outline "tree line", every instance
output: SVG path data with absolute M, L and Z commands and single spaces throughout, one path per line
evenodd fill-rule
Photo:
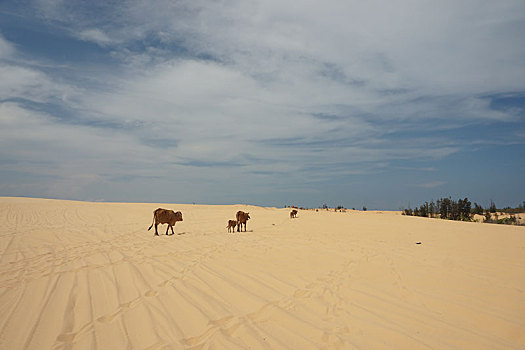
M 456 200 L 452 200 L 449 196 L 449 198 L 441 198 L 435 202 L 433 201 L 427 202 L 413 209 L 409 208 L 404 210 L 405 215 L 425 217 L 438 217 L 442 219 L 457 220 L 470 221 L 473 214 L 472 209 L 472 205 L 468 198 Z M 475 206 L 477 209 L 477 202 Z
M 488 208 L 484 208 L 476 202 L 472 206 L 472 202 L 467 198 L 454 200 L 450 197 L 446 198 L 442 198 L 436 201 L 425 202 L 425 203 L 413 209 L 409 208 L 403 210 L 403 215 L 426 217 L 463 221 L 472 221 L 473 216 L 476 214 L 485 216 L 485 222 L 504 223 L 516 223 L 517 221 L 515 217 L 498 220 L 497 216 L 497 212 L 501 212 L 509 214 L 513 214 L 523 212 L 525 211 L 525 201 L 516 208 L 507 207 L 503 209 L 497 209 L 495 203 L 491 200 L 490 206 Z M 494 221 L 491 214 L 495 214 L 496 218 Z

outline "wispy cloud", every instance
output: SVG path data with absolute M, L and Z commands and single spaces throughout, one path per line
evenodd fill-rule
M 403 170 L 416 171 L 433 172 L 437 170 L 437 168 L 433 167 L 420 167 L 422 168 L 414 167 L 396 167 L 399 169 Z
M 114 40 L 107 36 L 104 32 L 99 29 L 95 28 L 90 28 L 92 29 L 88 29 L 82 30 L 77 34 L 80 39 L 93 42 L 99 45 L 104 46 L 109 45 L 114 43 Z
M 423 183 L 419 184 L 415 184 L 413 185 L 414 187 L 429 188 L 434 188 L 439 187 L 447 183 L 443 181 L 433 181 L 435 182 Z
M 12 44 L 7 41 L 0 33 L 0 59 L 3 59 L 8 58 L 12 55 L 15 50 Z

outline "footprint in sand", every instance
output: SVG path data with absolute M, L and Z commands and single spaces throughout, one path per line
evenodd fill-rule
M 120 311 L 117 311 L 116 313 L 109 315 L 103 316 L 98 318 L 97 321 L 103 323 L 109 323 L 115 319 L 120 313 Z
M 146 292 L 145 295 L 145 296 L 149 297 L 153 297 L 158 295 L 159 293 L 157 291 L 153 290 L 150 290 Z
M 120 304 L 120 307 L 123 308 L 131 308 L 138 304 L 139 300 L 139 298 L 135 299 L 129 302 Z
M 71 332 L 63 333 L 58 335 L 56 340 L 61 342 L 70 343 L 75 342 L 76 338 L 84 334 L 87 334 L 93 331 L 92 325 L 90 324 L 86 324 L 76 332 Z
M 73 342 L 76 336 L 76 333 L 63 333 L 65 334 L 61 334 L 57 337 L 57 341 L 66 342 L 70 343 Z
M 158 284 L 159 287 L 165 287 L 170 281 L 171 280 L 167 280 L 165 281 L 164 281 Z
M 298 290 L 294 293 L 294 297 L 297 298 L 307 298 L 311 297 L 312 293 L 311 291 L 307 290 Z
M 234 317 L 235 316 L 228 316 L 215 320 L 210 320 L 209 323 L 211 325 L 222 327 L 226 326 Z

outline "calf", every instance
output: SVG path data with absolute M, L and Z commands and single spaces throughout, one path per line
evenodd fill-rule
M 237 221 L 235 220 L 229 220 L 228 223 L 228 227 L 227 225 L 228 231 L 229 232 L 234 232 L 235 230 L 236 224 L 237 226 Z

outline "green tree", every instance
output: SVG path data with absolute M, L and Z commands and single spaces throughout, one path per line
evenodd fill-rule
M 437 214 L 436 204 L 432 200 L 429 204 L 429 211 L 430 217 L 434 217 L 435 214 Z
M 474 203 L 474 208 L 472 210 L 472 214 L 483 215 L 483 210 L 482 205 L 481 207 L 478 203 Z
M 451 215 L 451 208 L 452 210 L 451 203 L 451 199 L 449 198 L 442 198 L 440 201 L 440 207 L 439 212 L 440 210 L 440 215 L 441 219 L 449 219 Z
M 428 202 L 425 202 L 425 204 L 422 204 L 419 209 L 419 216 L 424 217 L 428 217 L 428 208 L 429 206 Z
M 490 213 L 496 213 L 497 209 L 495 203 L 491 200 L 490 206 L 489 209 Z
M 464 198 L 462 202 L 460 213 L 461 215 L 461 220 L 466 221 L 470 221 L 471 217 L 471 202 L 467 199 L 469 198 Z
M 492 218 L 490 210 L 487 209 L 485 213 L 485 218 L 484 222 L 490 223 L 492 220 Z

